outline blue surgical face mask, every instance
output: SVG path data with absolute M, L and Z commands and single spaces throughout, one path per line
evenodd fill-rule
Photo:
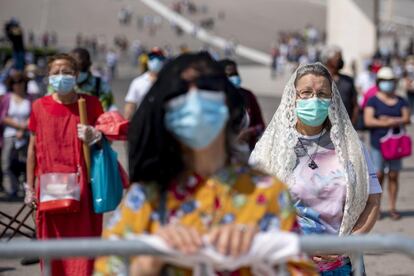
M 186 94 L 172 100 L 167 104 L 165 117 L 164 121 L 167 129 L 182 143 L 193 149 L 201 149 L 206 147 L 212 143 L 218 136 L 224 127 L 229 117 L 229 111 L 225 101 L 225 96 L 223 92 L 200 90 L 191 90 Z
M 75 76 L 71 75 L 64 75 L 60 74 L 58 75 L 53 75 L 49 76 L 49 83 L 55 92 L 56 92 L 63 95 L 71 92 L 76 84 L 76 80 Z
M 379 80 L 378 86 L 379 90 L 386 93 L 393 93 L 395 91 L 396 85 L 394 81 L 392 80 L 381 80 L 380 82 Z
M 81 83 L 85 81 L 88 77 L 89 76 L 89 72 L 85 71 L 87 72 L 80 72 L 77 78 L 77 83 Z
M 162 68 L 164 64 L 164 61 L 158 58 L 153 58 L 149 60 L 148 61 L 148 67 L 149 71 L 156 73 L 158 73 Z
M 228 78 L 229 80 L 235 87 L 240 88 L 242 80 L 241 79 L 239 75 L 234 75 L 232 76 L 231 76 Z
M 328 116 L 328 112 L 331 100 L 329 99 L 321 99 L 316 97 L 309 99 L 301 99 L 297 100 L 296 105 L 296 113 L 301 122 L 308 126 L 316 127 L 322 125 Z

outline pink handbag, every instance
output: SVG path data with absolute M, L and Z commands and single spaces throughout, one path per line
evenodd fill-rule
M 394 134 L 393 129 L 389 129 L 388 133 L 380 139 L 380 149 L 383 156 L 385 160 L 394 160 L 399 159 L 410 156 L 412 152 L 412 142 L 410 136 L 406 133 L 405 129 L 401 128 L 399 134 Z

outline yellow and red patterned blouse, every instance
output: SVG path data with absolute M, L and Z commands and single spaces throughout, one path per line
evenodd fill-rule
M 214 226 L 230 223 L 247 224 L 256 224 L 262 232 L 277 229 L 283 231 L 297 231 L 296 214 L 286 186 L 275 178 L 243 165 L 232 165 L 223 169 L 213 176 L 206 179 L 193 175 L 188 176 L 185 181 L 172 183 L 166 194 L 166 217 L 168 223 L 178 223 L 195 228 L 202 234 L 206 233 Z M 159 206 L 160 194 L 155 182 L 144 185 L 135 184 L 130 187 L 129 191 L 104 230 L 103 238 L 108 239 L 122 239 L 126 234 L 155 233 L 160 225 L 160 210 Z M 122 270 L 122 260 L 117 257 L 102 257 L 95 262 L 95 275 L 115 275 Z M 288 262 L 288 269 L 291 275 L 316 275 L 313 264 L 305 259 L 300 259 Z M 177 267 L 169 266 L 164 270 L 169 275 L 191 275 L 191 271 Z M 226 275 L 251 275 L 249 268 L 243 268 Z

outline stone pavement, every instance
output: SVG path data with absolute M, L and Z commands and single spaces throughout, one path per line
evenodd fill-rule
M 402 219 L 398 221 L 392 221 L 388 216 L 387 211 L 387 197 L 385 192 L 382 204 L 384 218 L 378 221 L 372 233 L 387 234 L 400 234 L 414 239 L 414 156 L 404 160 L 404 167 L 400 177 L 400 190 L 398 202 L 398 207 L 402 215 Z M 243 66 L 240 70 L 246 86 L 257 92 L 258 98 L 264 114 L 266 121 L 269 122 L 280 101 L 280 96 L 288 76 L 282 76 L 273 81 L 270 77 L 270 73 L 267 68 L 251 66 Z M 399 254 L 373 254 L 368 252 L 365 258 L 367 271 L 368 275 L 414 275 L 414 260 Z M 19 260 L 5 260 L 0 259 L 0 275 L 11 276 L 34 275 L 41 275 L 37 265 L 24 267 L 19 265 Z M 119 107 L 123 107 L 123 100 L 134 73 L 126 67 L 119 69 L 123 78 L 114 81 L 113 86 L 113 90 Z M 22 202 L 8 202 L 0 197 L 0 209 L 9 214 L 14 214 Z M 114 147 L 119 154 L 119 158 L 124 165 L 126 163 L 125 146 L 121 143 L 115 143 Z M 409 127 L 408 131 L 414 137 L 414 127 Z M 22 236 L 15 239 L 25 239 Z

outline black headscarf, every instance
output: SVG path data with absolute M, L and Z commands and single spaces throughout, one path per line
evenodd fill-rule
M 165 105 L 169 100 L 185 93 L 189 90 L 188 82 L 181 78 L 182 71 L 192 68 L 199 72 L 200 76 L 195 82 L 198 87 L 211 90 L 220 90 L 225 92 L 227 104 L 229 108 L 230 117 L 227 126 L 227 137 L 231 133 L 238 133 L 240 124 L 244 114 L 244 105 L 243 100 L 235 88 L 227 79 L 223 70 L 216 61 L 214 61 L 208 53 L 201 52 L 199 53 L 189 53 L 181 55 L 167 63 L 160 72 L 157 80 L 149 91 L 131 120 L 128 137 L 129 149 L 129 173 L 131 182 L 144 182 L 155 181 L 164 186 L 184 170 L 184 166 L 180 146 L 173 136 L 168 132 L 164 124 Z M 208 85 L 213 86 L 209 89 Z

